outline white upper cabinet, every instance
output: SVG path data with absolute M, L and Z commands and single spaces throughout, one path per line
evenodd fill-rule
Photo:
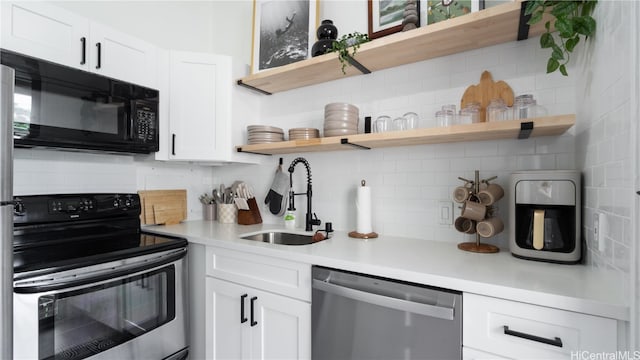
M 0 10 L 2 19 L 0 47 L 8 50 L 57 63 L 84 70 L 88 70 L 89 20 L 56 6 L 45 3 L 21 2 L 17 3 L 2 1 Z
M 178 160 L 212 162 L 223 162 L 229 160 L 231 152 L 229 128 L 231 112 L 231 101 L 230 96 L 232 83 L 231 76 L 231 58 L 227 56 L 199 53 L 176 51 L 171 51 L 170 55 L 169 106 L 169 160 Z
M 108 77 L 120 79 L 137 84 L 157 88 L 156 71 L 156 47 L 139 39 L 117 31 L 103 25 L 91 22 L 90 27 L 91 42 L 88 50 L 91 54 L 90 59 L 90 70 Z
M 153 45 L 94 22 L 54 5 L 40 2 L 15 2 L 1 1 L 1 47 L 15 52 L 103 75 L 109 77 L 153 88 L 157 88 L 156 71 L 156 49 Z

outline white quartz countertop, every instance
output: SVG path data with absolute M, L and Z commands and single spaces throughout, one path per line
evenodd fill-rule
M 280 245 L 240 239 L 240 235 L 263 230 L 284 229 L 280 226 L 266 224 L 254 225 L 223 224 L 213 221 L 189 221 L 174 225 L 144 227 L 145 231 L 188 238 L 189 242 L 238 250 L 301 262 L 368 274 L 483 295 L 628 321 L 629 315 L 628 296 L 625 292 L 625 285 L 619 275 L 609 270 L 597 269 L 582 265 L 563 265 L 517 259 L 508 252 L 502 251 L 496 254 L 482 254 L 460 251 L 454 243 L 386 236 L 367 240 L 351 238 L 344 232 L 333 232 L 331 238 L 311 245 L 295 246 Z

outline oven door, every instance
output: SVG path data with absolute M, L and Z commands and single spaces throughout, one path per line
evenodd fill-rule
M 18 275 L 14 283 L 14 359 L 82 359 L 90 357 L 94 359 L 152 359 L 179 358 L 177 354 L 187 354 L 186 293 L 186 248 L 126 259 L 78 269 L 28 278 Z

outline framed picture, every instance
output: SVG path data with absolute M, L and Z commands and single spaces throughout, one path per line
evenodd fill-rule
M 402 31 L 403 25 L 402 26 L 405 8 L 409 0 L 368 0 L 368 34 L 370 39 L 373 39 L 381 37 L 394 33 Z M 418 27 L 420 23 L 420 1 L 415 1 L 416 6 L 417 24 Z
M 315 39 L 315 34 L 318 23 L 318 0 L 254 0 L 253 23 L 252 72 L 254 73 L 292 63 L 309 58 L 312 46 Z
M 427 24 L 432 24 L 441 21 L 461 16 L 480 10 L 484 8 L 484 0 L 427 0 L 426 4 Z

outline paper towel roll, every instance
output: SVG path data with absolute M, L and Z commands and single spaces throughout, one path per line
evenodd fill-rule
M 365 185 L 358 187 L 356 204 L 357 210 L 357 223 L 356 232 L 363 234 L 368 234 L 373 232 L 372 225 L 372 209 L 371 192 L 371 188 Z

